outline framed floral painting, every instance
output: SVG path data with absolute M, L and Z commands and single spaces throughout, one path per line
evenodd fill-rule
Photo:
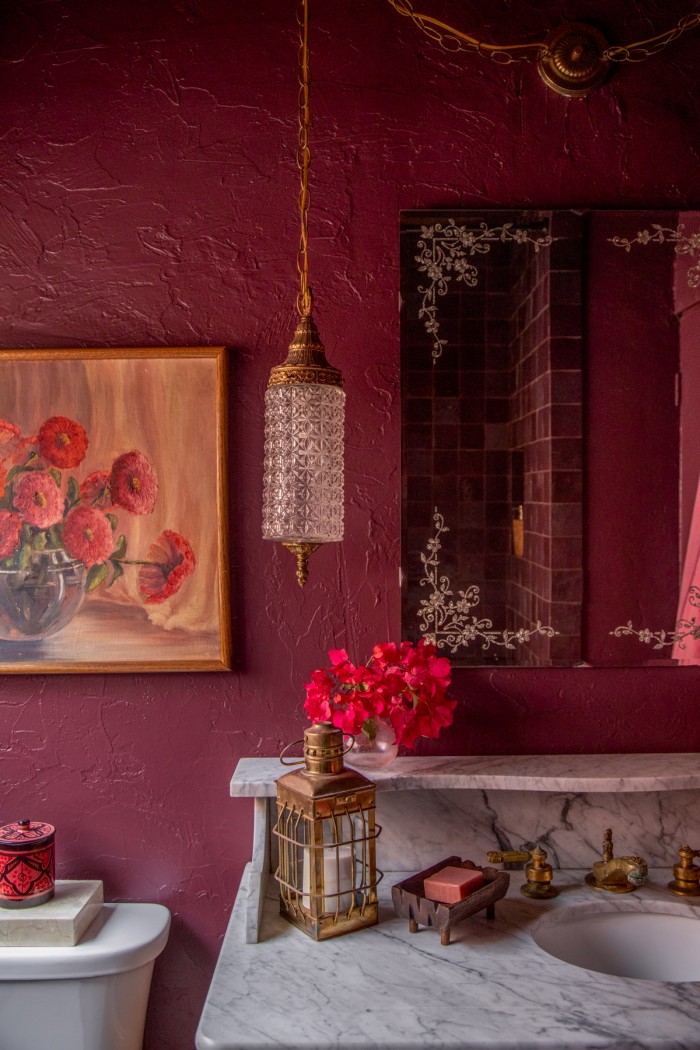
M 230 665 L 230 626 L 228 588 L 226 472 L 226 348 L 210 348 L 30 350 L 0 350 L 0 671 L 7 673 L 196 670 L 226 670 Z

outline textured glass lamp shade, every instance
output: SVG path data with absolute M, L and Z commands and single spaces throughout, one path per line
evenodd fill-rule
M 319 544 L 343 540 L 344 460 L 344 392 L 338 387 L 315 384 L 288 384 L 268 388 L 265 398 L 265 446 L 263 512 L 263 537 L 282 542 Z
M 304 553 L 297 575 L 302 586 L 306 578 L 306 558 L 320 543 L 342 541 L 344 525 L 344 395 L 340 373 L 328 365 L 312 317 L 304 317 L 298 327 L 286 362 L 272 370 L 265 400 L 265 446 L 263 500 L 263 537 L 283 543 L 298 557 Z

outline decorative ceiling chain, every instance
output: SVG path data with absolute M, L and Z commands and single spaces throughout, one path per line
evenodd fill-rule
M 491 619 L 476 617 L 472 611 L 480 602 L 480 591 L 477 585 L 470 585 L 465 592 L 460 590 L 455 601 L 448 576 L 440 576 L 438 555 L 441 549 L 440 535 L 450 530 L 436 506 L 433 518 L 435 533 L 427 542 L 427 554 L 421 553 L 420 557 L 425 573 L 420 582 L 420 586 L 428 586 L 431 592 L 427 599 L 421 599 L 417 618 L 422 635 L 439 649 L 447 649 L 454 654 L 460 649 L 469 647 L 472 642 L 481 641 L 481 650 L 489 650 L 492 646 L 514 651 L 516 644 L 525 644 L 535 635 L 543 635 L 550 638 L 560 633 L 553 628 L 542 625 L 539 620 L 530 628 L 496 630 Z
M 629 253 L 634 245 L 661 244 L 668 242 L 673 243 L 675 253 L 679 255 L 690 255 L 694 260 L 700 253 L 700 230 L 690 234 L 685 233 L 685 227 L 684 223 L 679 223 L 677 229 L 668 228 L 658 224 L 651 224 L 651 232 L 648 228 L 638 232 L 634 238 L 630 239 L 617 236 L 609 239 L 612 244 L 622 248 Z M 688 269 L 687 278 L 688 287 L 693 288 L 700 287 L 700 259 Z
M 518 61 L 536 61 L 549 53 L 548 41 L 541 41 L 510 45 L 490 44 L 479 40 L 427 14 L 416 12 L 410 0 L 388 0 L 389 4 L 400 14 L 411 19 L 424 33 L 448 52 L 474 50 L 487 55 L 497 62 L 508 64 Z M 608 61 L 642 61 L 661 51 L 686 32 L 700 26 L 700 12 L 692 12 L 680 19 L 675 26 L 653 37 L 625 45 L 607 47 L 602 54 L 602 58 Z
M 418 272 L 427 274 L 430 284 L 418 286 L 418 292 L 422 297 L 418 315 L 418 320 L 424 320 L 426 332 L 433 337 L 433 364 L 441 356 L 447 340 L 439 338 L 440 323 L 437 319 L 437 297 L 446 295 L 453 276 L 470 287 L 477 287 L 478 269 L 467 257 L 490 252 L 492 243 L 502 243 L 531 244 L 537 252 L 553 243 L 554 238 L 543 230 L 541 234 L 533 234 L 529 229 L 506 223 L 496 227 L 490 227 L 483 221 L 477 227 L 457 226 L 452 219 L 445 224 L 437 223 L 430 226 L 421 226 L 421 236 L 416 245 L 419 252 L 414 258 L 418 264 Z
M 536 62 L 541 78 L 553 90 L 568 97 L 581 97 L 600 86 L 606 78 L 611 63 L 638 62 L 651 57 L 679 38 L 683 33 L 700 26 L 700 12 L 692 12 L 680 19 L 674 27 L 652 37 L 620 46 L 612 46 L 595 26 L 579 22 L 565 23 L 552 30 L 544 41 L 505 45 L 486 43 L 427 14 L 416 12 L 410 0 L 387 0 L 397 13 L 412 20 L 423 33 L 449 53 L 474 50 L 487 55 L 494 61 L 504 65 L 519 61 Z

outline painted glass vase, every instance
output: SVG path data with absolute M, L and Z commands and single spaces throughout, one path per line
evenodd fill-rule
M 19 638 L 40 640 L 56 633 L 68 624 L 78 611 L 84 598 L 86 569 L 82 562 L 71 559 L 63 549 L 47 549 L 32 552 L 26 568 L 0 569 L 0 640 L 15 640 Z
M 348 756 L 348 765 L 364 773 L 370 773 L 386 766 L 396 758 L 398 751 L 394 730 L 389 722 L 377 717 L 366 720 L 361 731 L 355 735 L 355 742 Z

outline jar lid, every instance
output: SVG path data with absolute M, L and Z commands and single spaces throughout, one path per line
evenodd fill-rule
M 0 848 L 9 848 L 17 850 L 32 848 L 52 840 L 55 832 L 55 827 L 47 823 L 41 822 L 33 822 L 27 819 L 22 819 L 0 827 Z

